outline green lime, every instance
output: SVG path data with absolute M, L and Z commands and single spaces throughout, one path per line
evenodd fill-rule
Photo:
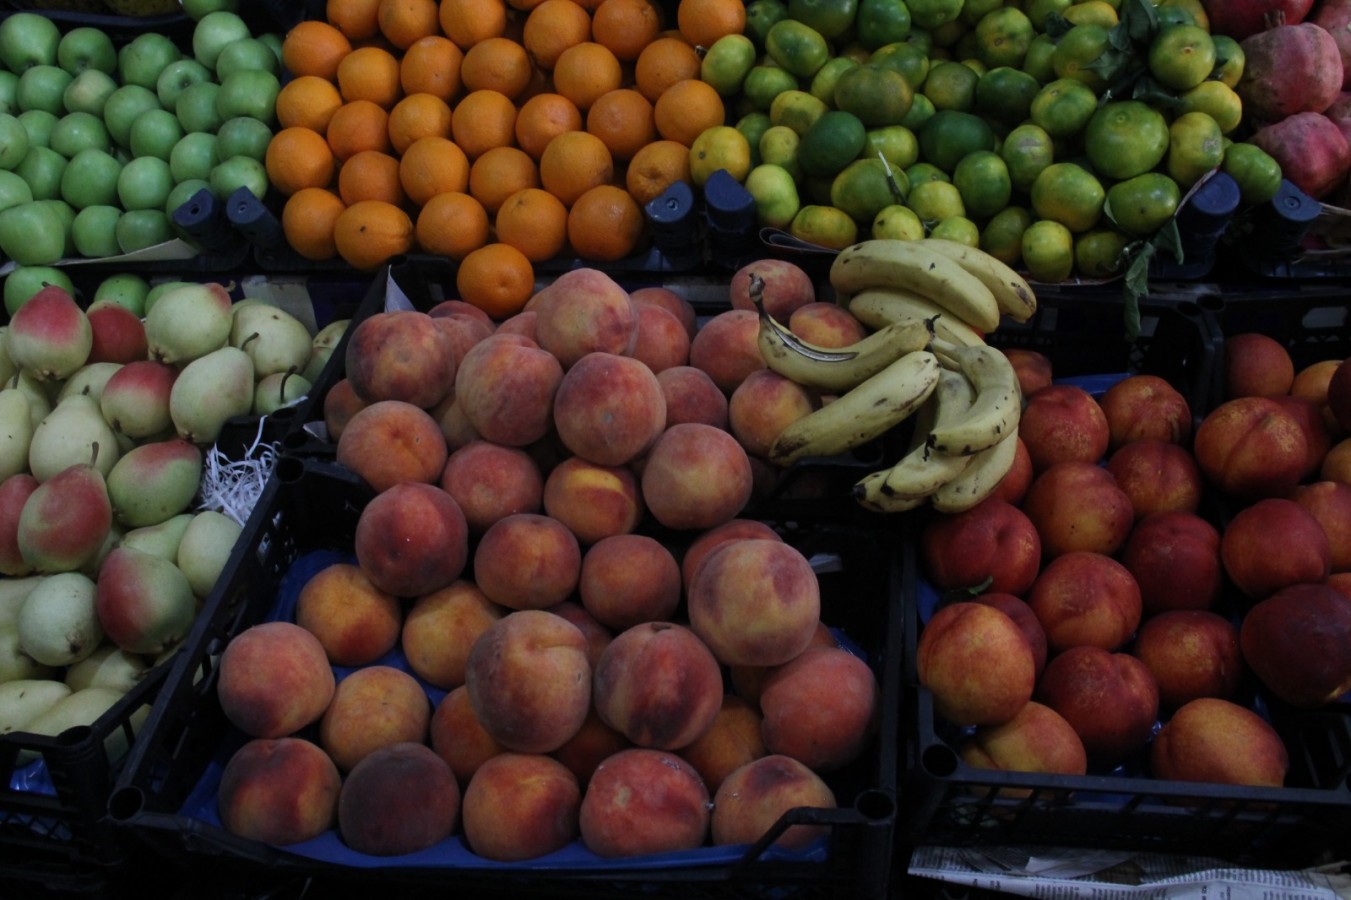
M 963 0 L 907 0 L 913 24 L 920 28 L 931 30 L 956 19 L 961 11 Z
M 911 187 L 906 203 L 926 225 L 932 227 L 932 224 L 954 216 L 966 216 L 967 212 L 960 192 L 954 184 L 945 181 L 931 180 Z
M 1161 29 L 1178 24 L 1196 25 L 1195 19 L 1189 11 L 1180 6 L 1159 4 L 1155 10 L 1158 26 Z
M 892 204 L 882 209 L 874 218 L 871 228 L 871 238 L 882 239 L 917 240 L 925 237 L 925 230 L 922 222 L 912 209 L 902 204 Z
M 1151 235 L 1167 222 L 1176 212 L 1181 199 L 1181 191 L 1174 179 L 1161 172 L 1147 172 L 1115 183 L 1107 190 L 1104 211 L 1109 219 L 1125 233 L 1139 237 Z
M 1223 136 L 1217 123 L 1206 113 L 1194 111 L 1184 113 L 1176 117 L 1169 127 L 1169 147 L 1165 162 L 1165 169 L 1184 189 L 1188 188 L 1209 171 L 1221 165 L 1224 153 Z
M 903 197 L 894 195 L 892 188 L 893 181 L 888 179 L 887 169 L 880 159 L 859 159 L 849 164 L 836 175 L 830 189 L 830 205 L 843 210 L 861 226 L 870 224 L 879 212 L 886 206 L 901 202 Z
M 927 51 L 914 41 L 897 41 L 879 48 L 869 56 L 868 62 L 894 69 L 903 74 L 913 90 L 923 84 L 928 73 L 930 62 Z
M 764 134 L 772 125 L 767 113 L 754 111 L 744 115 L 737 120 L 735 124 L 736 129 L 744 135 L 749 145 L 752 166 L 762 163 L 759 147 L 760 142 Z
M 770 105 L 768 112 L 772 125 L 786 125 L 801 135 L 805 133 L 818 118 L 829 110 L 828 103 L 801 89 L 791 89 L 778 94 Z
M 858 157 L 866 140 L 866 129 L 856 115 L 840 110 L 829 110 L 816 119 L 803 135 L 798 150 L 798 161 L 804 174 L 811 176 L 832 176 Z
M 801 175 L 800 168 L 797 163 L 797 151 L 800 141 L 798 133 L 786 125 L 771 125 L 760 138 L 758 148 L 761 164 L 773 164 L 785 169 L 796 179 Z
M 1099 227 L 1075 236 L 1074 245 L 1074 264 L 1079 274 L 1084 277 L 1099 279 L 1112 277 L 1121 271 L 1125 263 L 1123 253 L 1130 241 L 1129 237 L 1116 229 L 1108 227 Z
M 781 20 L 788 18 L 788 5 L 781 0 L 753 0 L 745 6 L 746 15 L 743 33 L 752 39 L 758 46 L 763 48 L 770 27 Z
M 988 13 L 1004 6 L 1004 0 L 965 0 L 957 20 L 968 27 L 973 27 Z
M 733 126 L 719 125 L 705 129 L 692 141 L 689 154 L 691 181 L 700 189 L 716 171 L 725 170 L 738 182 L 743 181 L 751 167 L 751 149 L 744 134 Z
M 1027 0 L 1022 8 L 1037 32 L 1045 32 L 1047 20 L 1052 13 L 1063 17 L 1064 12 L 1072 4 L 1072 0 Z
M 1020 243 L 1020 256 L 1033 280 L 1045 283 L 1059 283 L 1068 279 L 1074 271 L 1074 239 L 1072 233 L 1061 223 L 1048 219 L 1040 219 L 1032 222 L 1022 233 Z
M 800 207 L 800 201 L 795 180 L 789 171 L 780 166 L 769 164 L 761 164 L 751 169 L 744 182 L 744 187 L 754 200 L 758 225 L 784 229 L 789 226 Z
M 1161 29 L 1149 46 L 1147 57 L 1150 74 L 1160 83 L 1175 90 L 1184 91 L 1202 83 L 1211 74 L 1216 62 L 1216 49 L 1208 31 L 1197 24 L 1174 24 Z
M 976 56 L 983 64 L 992 69 L 1003 66 L 1016 68 L 1021 66 L 1036 32 L 1028 16 L 1016 7 L 1008 6 L 994 9 L 983 16 L 975 25 L 974 32 L 977 47 Z
M 955 110 L 939 110 L 923 124 L 917 133 L 922 158 L 950 173 L 962 157 L 978 150 L 993 150 L 997 144 L 997 138 L 990 124 L 976 114 Z
M 832 249 L 841 250 L 857 241 L 858 229 L 854 220 L 841 210 L 831 206 L 820 204 L 809 204 L 801 207 L 790 223 L 789 232 L 794 236 L 802 240 Z
M 859 62 L 847 56 L 835 56 L 828 60 L 816 73 L 812 78 L 807 91 L 828 104 L 832 104 L 837 83 L 843 74 L 860 66 Z
M 922 94 L 915 94 L 909 111 L 899 124 L 913 131 L 918 131 L 936 111 L 930 99 Z
M 995 151 L 979 150 L 965 156 L 958 163 L 953 172 L 952 181 L 959 191 L 968 214 L 975 219 L 985 219 L 997 213 L 1008 205 L 1012 195 L 1012 185 L 1009 170 L 1003 159 Z
M 948 240 L 963 244 L 969 247 L 978 248 L 980 241 L 980 230 L 976 223 L 964 216 L 952 216 L 936 223 L 930 231 L 930 237 Z
M 930 51 L 930 56 L 935 59 L 939 58 L 959 60 L 963 57 L 957 46 L 970 29 L 959 17 L 944 23 L 932 29 L 931 34 L 934 49 Z M 947 51 L 940 54 L 938 50 Z
M 1083 167 L 1071 162 L 1055 162 L 1043 169 L 1033 182 L 1029 195 L 1033 212 L 1040 218 L 1057 221 L 1074 233 L 1086 231 L 1098 223 L 1105 200 L 1106 192 L 1097 177 Z
M 976 86 L 974 111 L 986 118 L 1011 127 L 1022 122 L 1028 117 L 1032 100 L 1042 86 L 1030 73 L 1008 66 L 998 66 L 990 69 L 980 77 Z
M 918 142 L 912 130 L 900 125 L 893 125 L 867 130 L 864 147 L 860 154 L 860 158 L 876 158 L 880 155 L 899 174 L 917 161 L 919 156 Z
M 757 49 L 752 40 L 743 34 L 734 33 L 721 37 L 704 53 L 700 66 L 700 79 L 713 86 L 722 97 L 729 97 L 738 94 L 747 75 L 757 60 Z
M 797 78 L 808 79 L 831 57 L 829 43 L 822 34 L 809 26 L 789 17 L 771 26 L 766 36 L 765 48 L 770 58 Z
M 1274 197 L 1282 182 L 1282 170 L 1280 164 L 1263 149 L 1253 144 L 1245 142 L 1234 142 L 1223 153 L 1222 170 L 1233 178 L 1238 184 L 1241 200 L 1246 204 L 1266 203 Z
M 1056 43 L 1051 59 L 1053 69 L 1057 78 L 1071 78 L 1081 81 L 1096 93 L 1105 87 L 1105 78 L 1091 67 L 1110 46 L 1110 30 L 1102 25 L 1092 24 L 1073 25 Z
M 974 105 L 975 89 L 980 76 L 969 67 L 959 62 L 948 60 L 933 61 L 921 92 L 933 103 L 936 110 L 954 110 L 969 111 Z
M 915 94 L 903 74 L 893 69 L 865 62 L 843 73 L 836 82 L 832 98 L 833 105 L 838 109 L 853 113 L 869 128 L 898 125 L 912 109 Z
M 987 221 L 981 232 L 979 245 L 981 249 L 1010 266 L 1015 266 L 1020 262 L 1022 234 L 1033 221 L 1031 213 L 1023 206 L 1007 206 Z
M 1029 122 L 1016 127 L 1006 135 L 1000 146 L 999 152 L 1008 167 L 1013 188 L 1021 192 L 1028 192 L 1041 171 L 1053 162 L 1055 158 L 1053 139 L 1040 127 Z
M 1204 0 L 1158 0 L 1156 7 L 1156 12 L 1163 16 L 1171 13 L 1173 9 L 1182 10 L 1190 21 L 1209 32 L 1211 30 L 1210 23 Z
M 1067 8 L 1063 13 L 1064 19 L 1074 25 L 1083 24 L 1093 24 L 1102 26 L 1110 29 L 1119 23 L 1119 18 L 1116 8 L 1103 0 L 1082 0 Z
M 1097 110 L 1098 96 L 1083 81 L 1070 77 L 1061 77 L 1042 86 L 1031 102 L 1029 110 L 1029 119 L 1054 138 L 1075 137 L 1084 130 Z
M 931 163 L 922 161 L 905 168 L 904 173 L 910 190 L 921 184 L 930 181 L 951 182 L 951 176 L 946 172 Z
M 912 25 L 910 12 L 905 0 L 860 0 L 855 19 L 855 27 L 859 44 L 870 51 L 890 43 L 904 40 L 909 36 Z
M 1222 134 L 1229 134 L 1236 130 L 1242 122 L 1242 101 L 1235 90 L 1218 80 L 1208 79 L 1180 94 L 1181 105 L 1176 112 L 1200 111 L 1210 115 L 1220 128 Z
M 800 85 L 796 77 L 784 69 L 776 65 L 761 64 L 752 67 L 743 80 L 742 94 L 750 103 L 753 108 L 767 112 L 775 98 L 785 91 L 798 89 Z
M 1216 69 L 1211 75 L 1230 88 L 1236 88 L 1245 69 L 1246 55 L 1239 42 L 1229 35 L 1211 34 L 1216 53 Z
M 1030 43 L 1022 63 L 1022 70 L 1036 79 L 1040 85 L 1048 83 L 1056 78 L 1053 60 L 1056 46 L 1055 41 L 1050 35 L 1042 33 L 1037 35 Z
M 857 0 L 788 0 L 788 16 L 809 26 L 828 40 L 833 40 L 848 31 L 853 24 L 859 4 Z
M 1167 152 L 1169 141 L 1168 124 L 1163 114 L 1153 107 L 1139 100 L 1108 101 L 1096 110 L 1085 127 L 1084 148 L 1093 168 L 1107 178 L 1126 179 L 1154 169 L 1163 159 Z

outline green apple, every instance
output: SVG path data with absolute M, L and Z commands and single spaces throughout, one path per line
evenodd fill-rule
M 278 77 L 267 70 L 236 70 L 222 80 L 216 100 L 216 109 L 222 121 L 239 116 L 248 116 L 259 120 L 270 126 L 275 125 L 275 100 L 281 86 Z
M 139 114 L 148 109 L 161 108 L 155 92 L 152 88 L 137 84 L 128 83 L 121 86 L 107 99 L 104 107 L 103 116 L 109 132 L 115 144 L 124 148 L 129 147 L 130 131 L 132 123 Z
M 125 211 L 118 220 L 115 230 L 118 245 L 122 253 L 129 253 L 172 240 L 175 236 L 170 221 L 161 208 L 131 210 Z
M 111 205 L 118 202 L 117 185 L 123 166 L 108 150 L 90 147 L 75 154 L 66 165 L 61 179 L 61 197 L 78 210 L 97 205 Z
M 152 156 L 142 156 L 134 158 L 122 166 L 117 183 L 118 200 L 124 210 L 154 209 L 163 211 L 167 197 L 174 184 L 167 160 Z
M 101 29 L 91 26 L 78 26 L 67 31 L 60 39 L 57 49 L 57 64 L 73 74 L 89 69 L 96 69 L 111 75 L 117 71 L 117 52 L 110 36 Z
M 67 240 L 65 223 L 59 211 L 51 205 L 36 200 L 6 209 L 0 213 L 0 251 L 20 265 L 48 265 L 62 258 Z
M 172 221 L 177 210 L 192 200 L 202 190 L 210 191 L 210 183 L 204 179 L 193 178 L 178 182 L 170 192 L 165 204 L 165 211 Z
M 26 180 L 20 175 L 13 171 L 0 169 L 0 211 L 25 203 L 30 202 L 34 199 L 31 188 Z
M 226 46 L 232 43 L 252 36 L 249 26 L 237 13 L 226 10 L 218 10 L 206 14 L 196 22 L 192 32 L 191 43 L 193 57 L 209 69 L 214 71 L 217 59 Z
M 200 82 L 213 80 L 212 72 L 196 60 L 188 57 L 184 57 L 169 64 L 161 73 L 156 82 L 155 90 L 161 106 L 165 109 L 171 111 L 175 108 L 178 98 L 187 87 Z
M 274 51 L 261 38 L 245 38 L 231 43 L 221 51 L 216 61 L 215 74 L 218 81 L 222 81 L 233 72 L 246 69 L 254 69 L 268 71 L 275 75 L 280 73 L 280 63 Z
M 57 213 L 62 223 L 64 242 L 62 256 L 67 257 L 74 256 L 76 251 L 73 239 L 73 222 L 77 211 L 64 200 L 59 197 L 33 201 L 37 203 L 47 205 Z
M 226 159 L 232 156 L 249 156 L 263 161 L 273 132 L 266 123 L 250 116 L 237 116 L 224 121 L 217 132 L 217 142 L 216 147 L 219 158 Z
M 63 101 L 67 111 L 83 111 L 101 115 L 107 99 L 119 86 L 111 75 L 98 69 L 85 69 L 73 77 L 63 92 Z
M 65 157 L 49 147 L 31 147 L 29 152 L 14 170 L 29 183 L 35 200 L 56 198 L 60 196 L 60 183 L 67 161 Z
M 19 77 L 17 101 L 20 110 L 43 109 L 58 115 L 65 113 L 63 94 L 66 88 L 74 78 L 71 74 L 55 65 L 39 64 L 28 67 Z
M 160 73 L 171 62 L 182 57 L 183 53 L 170 37 L 160 32 L 148 31 L 140 34 L 121 47 L 118 56 L 118 70 L 122 84 L 133 84 L 153 90 Z
M 104 258 L 118 255 L 120 251 L 116 236 L 116 226 L 123 213 L 121 209 L 114 205 L 97 205 L 84 207 L 77 212 L 71 229 L 76 251 L 79 255 L 88 258 Z
M 259 39 L 271 49 L 278 62 L 278 66 L 283 66 L 282 57 L 282 48 L 283 38 L 281 34 L 273 31 L 268 31 L 259 36 Z
M 0 113 L 0 169 L 13 170 L 29 151 L 31 140 L 26 128 L 17 116 L 7 113 Z
M 199 21 L 210 12 L 223 11 L 238 12 L 240 4 L 238 0 L 182 0 L 183 13 L 195 21 Z
M 0 62 L 13 72 L 19 73 L 35 65 L 55 65 L 57 61 L 57 50 L 61 36 L 59 28 L 52 19 L 34 12 L 12 13 L 0 21 Z
M 91 303 L 104 302 L 114 303 L 127 309 L 139 317 L 143 317 L 145 301 L 150 286 L 146 278 L 134 272 L 118 272 L 107 276 L 95 286 Z
M 227 200 L 234 191 L 242 187 L 247 189 L 259 198 L 265 197 L 269 182 L 264 164 L 258 160 L 245 156 L 233 156 L 222 161 L 213 169 L 208 180 L 216 197 L 222 201 Z
M 24 126 L 28 134 L 31 145 L 50 146 L 50 136 L 59 117 L 47 110 L 28 110 L 18 113 L 17 117 Z
M 4 307 L 10 316 L 40 290 L 48 286 L 60 286 L 74 297 L 76 290 L 73 281 L 64 268 L 44 265 L 20 266 L 15 267 L 4 279 L 3 294 Z
M 68 159 L 73 159 L 76 154 L 87 148 L 110 150 L 112 146 L 112 141 L 102 117 L 86 111 L 74 111 L 60 117 L 53 126 L 48 141 L 48 146 Z
M 19 77 L 16 73 L 0 67 L 0 111 L 16 114 L 20 112 L 17 101 L 17 92 Z
M 217 152 L 218 135 L 208 132 L 186 132 L 174 146 L 169 157 L 170 169 L 175 181 L 180 182 L 192 179 L 208 179 L 211 169 L 220 161 Z
M 217 98 L 222 87 L 214 81 L 205 81 L 190 86 L 182 92 L 174 110 L 185 132 L 201 131 L 208 132 L 215 132 L 226 118 L 217 113 Z
M 129 149 L 133 156 L 153 156 L 168 161 L 173 148 L 183 136 L 184 132 L 176 116 L 167 109 L 144 110 L 133 122 L 129 140 Z

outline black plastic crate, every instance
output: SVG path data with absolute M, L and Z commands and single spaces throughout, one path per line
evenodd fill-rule
M 826 777 L 840 801 L 838 809 L 799 808 L 786 814 L 757 844 L 744 848 L 712 848 L 637 860 L 599 860 L 578 844 L 562 852 L 567 861 L 536 860 L 516 865 L 487 862 L 470 854 L 458 834 L 430 851 L 445 854 L 445 865 L 400 865 L 398 859 L 360 858 L 358 865 L 230 836 L 213 820 L 215 782 L 228 754 L 243 738 L 225 719 L 216 697 L 216 660 L 230 638 L 250 625 L 277 617 L 319 560 L 350 559 L 355 523 L 371 492 L 355 475 L 325 459 L 285 456 L 226 566 L 228 574 L 213 592 L 146 723 L 144 738 L 136 743 L 108 806 L 113 820 L 171 866 L 246 890 L 292 882 L 358 889 L 397 883 L 401 892 L 458 889 L 471 896 L 836 897 L 884 897 L 892 860 L 899 716 L 896 699 L 900 676 L 899 570 L 895 567 L 897 534 L 872 528 L 787 518 L 763 518 L 813 561 L 822 585 L 822 620 L 869 660 L 883 695 L 877 735 L 859 759 Z M 827 843 L 805 857 L 768 847 L 783 828 L 798 822 L 829 825 Z
M 1263 283 L 1198 285 L 1197 301 L 1211 318 L 1221 339 L 1247 332 L 1263 333 L 1282 342 L 1290 353 L 1297 370 L 1312 363 L 1328 359 L 1343 359 L 1351 355 L 1351 284 L 1313 281 L 1301 283 Z

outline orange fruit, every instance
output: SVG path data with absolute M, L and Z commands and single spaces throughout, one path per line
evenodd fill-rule
M 677 26 L 681 34 L 693 45 L 707 48 L 724 35 L 743 33 L 746 21 L 746 9 L 742 0 L 681 0 L 677 10 Z
M 637 151 L 657 138 L 654 120 L 653 104 L 634 88 L 620 88 L 602 95 L 587 112 L 585 130 L 601 138 L 616 160 L 629 161 Z
M 406 94 L 389 112 L 387 124 L 391 145 L 396 154 L 401 154 L 417 139 L 428 136 L 450 136 L 452 113 L 450 106 L 440 98 L 428 93 Z
M 400 179 L 400 161 L 392 155 L 374 150 L 360 151 L 344 162 L 338 172 L 338 188 L 341 199 L 349 206 L 364 200 L 381 200 L 398 206 L 407 199 Z
M 371 100 L 355 100 L 342 104 L 331 116 L 328 129 L 325 134 L 329 146 L 337 160 L 341 162 L 357 152 L 368 149 L 386 151 L 392 149 L 388 132 L 388 111 Z
M 614 177 L 614 163 L 609 150 L 599 137 L 584 131 L 571 131 L 559 135 L 548 143 L 539 161 L 540 184 L 569 207 L 586 191 L 598 185 L 611 183 Z
M 536 66 L 545 69 L 552 69 L 561 53 L 567 48 L 591 40 L 591 15 L 574 0 L 544 0 L 528 13 L 522 28 L 522 43 Z
M 338 217 L 347 207 L 336 194 L 324 188 L 309 187 L 300 189 L 286 199 L 282 209 L 281 224 L 288 245 L 304 258 L 313 261 L 323 261 L 335 258 L 337 253 L 334 237 L 335 224 Z
M 401 184 L 408 199 L 416 205 L 423 205 L 435 194 L 447 192 L 465 192 L 468 182 L 469 161 L 464 153 L 454 141 L 444 137 L 424 137 L 412 143 L 399 159 L 399 175 Z
M 725 108 L 722 98 L 710 84 L 698 79 L 689 79 L 669 86 L 654 103 L 654 118 L 656 130 L 662 138 L 676 141 L 689 147 L 701 132 L 708 128 L 725 123 Z
M 358 41 L 373 38 L 379 34 L 378 13 L 380 0 L 327 0 L 325 17 L 326 21 L 335 26 L 351 41 Z
M 380 200 L 364 200 L 347 207 L 337 217 L 334 224 L 334 243 L 338 255 L 352 267 L 365 271 L 371 271 L 396 256 L 406 254 L 412 249 L 414 237 L 413 222 L 407 213 L 399 206 Z
M 473 250 L 485 245 L 490 239 L 489 215 L 475 198 L 465 193 L 452 191 L 433 195 L 418 211 L 415 223 L 415 235 L 419 248 L 425 252 L 447 256 L 458 261 Z
M 456 286 L 459 298 L 481 309 L 494 319 L 503 319 L 521 310 L 535 291 L 533 264 L 521 251 L 509 245 L 498 242 L 485 245 L 468 253 L 460 262 L 456 275 Z
M 295 126 L 307 127 L 322 134 L 326 133 L 330 119 L 344 101 L 337 87 L 332 81 L 317 75 L 299 75 L 287 81 L 280 89 L 275 100 L 275 113 L 279 127 L 284 128 Z
M 505 37 L 491 37 L 478 42 L 465 52 L 460 71 L 461 80 L 466 91 L 495 90 L 514 100 L 531 83 L 532 65 L 525 48 L 517 42 Z
M 636 200 L 625 189 L 612 185 L 599 185 L 584 192 L 569 209 L 567 221 L 568 241 L 574 253 L 583 260 L 606 262 L 621 259 L 634 251 L 642 237 L 645 223 L 642 211 Z
M 326 187 L 332 180 L 335 169 L 334 157 L 324 137 L 314 130 L 299 126 L 291 126 L 276 132 L 268 142 L 264 162 L 270 184 L 283 194 L 288 196 L 305 187 Z
M 491 37 L 501 36 L 506 32 L 508 16 L 505 0 L 441 0 L 439 7 L 439 20 L 442 33 L 458 45 L 462 50 L 466 50 L 479 41 Z
M 494 147 L 511 145 L 514 140 L 516 108 L 511 99 L 498 91 L 486 89 L 471 92 L 463 97 L 454 109 L 451 124 L 451 134 L 455 141 L 471 160 Z
M 563 51 L 556 62 L 552 74 L 555 91 L 570 99 L 580 110 L 586 110 L 601 95 L 622 86 L 623 80 L 622 66 L 613 52 L 599 43 L 589 41 L 578 44 Z
M 522 189 L 539 185 L 538 169 L 534 159 L 518 147 L 504 146 L 490 149 L 473 161 L 469 173 L 469 193 L 481 203 L 489 215 L 494 215 L 508 196 Z
M 583 118 L 575 103 L 559 94 L 547 92 L 536 95 L 525 101 L 518 110 L 514 127 L 515 143 L 537 161 L 550 140 L 558 134 L 583 128 Z
M 694 47 L 681 37 L 659 37 L 642 50 L 635 63 L 634 78 L 637 89 L 652 103 L 671 85 L 679 81 L 700 78 L 701 59 Z
M 440 33 L 438 0 L 381 0 L 376 14 L 380 32 L 391 44 L 400 49 L 406 49 L 420 38 Z
M 336 76 L 338 87 L 345 100 L 369 100 L 387 109 L 391 108 L 401 95 L 399 60 L 388 50 L 373 44 L 356 48 L 339 62 Z
M 644 205 L 661 194 L 676 181 L 691 182 L 689 152 L 687 145 L 672 140 L 657 140 L 640 149 L 630 161 L 625 173 L 625 187 L 640 205 Z
M 404 51 L 400 60 L 400 83 L 403 94 L 426 93 L 431 94 L 448 103 L 452 101 L 461 89 L 460 68 L 463 58 L 463 51 L 450 39 L 440 35 L 431 35 L 420 39 Z
M 664 24 L 662 8 L 650 0 L 604 0 L 597 7 L 592 16 L 592 39 L 610 49 L 621 62 L 633 62 L 647 45 L 656 39 Z
M 497 240 L 515 247 L 534 263 L 542 262 L 560 255 L 567 244 L 567 209 L 559 199 L 547 191 L 535 186 L 518 191 L 506 198 L 497 211 L 494 221 L 494 228 Z
M 338 64 L 344 56 L 352 50 L 351 41 L 335 25 L 319 20 L 303 20 L 288 30 L 282 41 L 281 60 L 286 70 L 293 76 L 313 75 L 326 79 L 335 78 Z

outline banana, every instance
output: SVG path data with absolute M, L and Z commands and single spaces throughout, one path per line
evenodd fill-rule
M 871 511 L 884 514 L 908 511 L 922 506 L 930 500 L 927 496 L 907 497 L 885 493 L 882 488 L 890 469 L 879 469 L 861 478 L 853 487 L 853 496 L 862 507 Z
M 775 440 L 769 451 L 769 460 L 776 465 L 788 465 L 806 456 L 826 456 L 839 455 L 878 437 L 913 414 L 924 402 L 937 385 L 940 367 L 936 356 L 926 349 L 906 354 L 833 401 L 788 425 Z
M 1003 352 L 987 345 L 966 347 L 936 340 L 930 345 L 945 366 L 958 369 L 974 386 L 977 396 L 969 410 L 956 421 L 936 425 L 930 433 L 929 445 L 933 450 L 950 455 L 969 455 L 989 448 L 1016 431 L 1021 412 L 1021 396 L 1016 372 Z
M 921 239 L 921 244 L 954 260 L 989 288 L 1001 313 L 1019 322 L 1027 322 L 1036 311 L 1037 303 L 1034 291 L 1025 279 L 1001 260 L 982 250 L 954 241 L 931 237 Z
M 991 495 L 1013 465 L 1017 451 L 1017 432 L 1013 431 L 992 446 L 970 456 L 966 466 L 957 477 L 945 484 L 928 498 L 935 511 L 948 513 L 959 512 L 971 508 Z
M 944 369 L 940 376 L 939 383 L 927 404 L 933 408 L 933 423 L 930 428 L 901 459 L 891 466 L 882 487 L 883 493 L 904 497 L 923 497 L 933 494 L 945 484 L 960 475 L 970 460 L 971 456 L 943 454 L 928 446 L 928 438 L 934 428 L 943 428 L 962 419 L 970 410 L 977 396 L 976 389 L 961 372 Z
M 919 242 L 897 239 L 871 239 L 845 247 L 833 260 L 828 278 L 838 294 L 852 295 L 871 288 L 900 288 L 922 295 L 970 324 L 983 333 L 993 331 L 999 325 L 1000 309 L 991 290 L 978 278 L 956 261 Z
M 879 329 L 893 322 L 908 322 L 928 319 L 932 324 L 934 336 L 952 343 L 968 345 L 984 344 L 984 340 L 980 333 L 948 311 L 919 295 L 897 289 L 868 289 L 851 296 L 845 302 L 846 308 L 867 327 Z

